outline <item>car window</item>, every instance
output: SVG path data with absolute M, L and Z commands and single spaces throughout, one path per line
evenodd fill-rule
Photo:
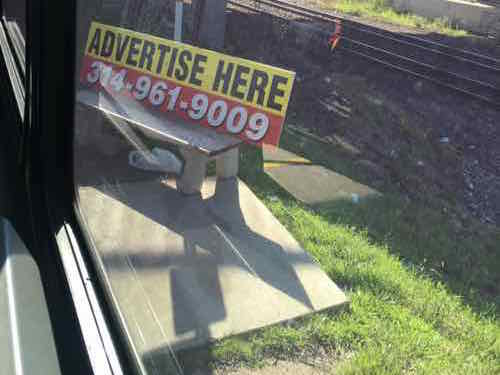
M 77 2 L 76 81 L 74 129 L 74 178 L 83 228 L 90 238 L 89 249 L 130 356 L 141 374 L 346 373 L 382 373 L 425 372 L 443 365 L 449 373 L 459 373 L 469 362 L 492 374 L 500 354 L 484 344 L 499 334 L 498 313 L 500 186 L 499 48 L 496 25 L 479 30 L 438 10 L 438 16 L 390 1 L 218 1 L 94 0 Z M 474 334 L 464 337 L 463 326 Z

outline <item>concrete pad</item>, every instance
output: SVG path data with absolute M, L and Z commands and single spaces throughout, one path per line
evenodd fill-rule
M 174 186 L 169 186 L 158 181 L 141 181 L 80 188 L 80 204 L 98 252 L 98 256 L 132 343 L 139 356 L 153 364 L 169 356 L 169 345 L 175 350 L 205 343 L 211 340 L 248 331 L 347 303 L 345 296 L 243 182 L 235 178 L 224 180 L 206 179 L 201 196 L 185 196 L 177 192 Z
M 274 147 L 265 147 L 263 151 L 264 167 L 264 171 L 274 180 L 297 199 L 309 205 L 316 205 L 333 201 L 346 199 L 358 201 L 357 200 L 373 196 L 380 195 L 380 193 L 370 187 L 357 182 L 345 176 L 330 170 L 322 166 L 312 164 L 312 162 L 288 151 Z

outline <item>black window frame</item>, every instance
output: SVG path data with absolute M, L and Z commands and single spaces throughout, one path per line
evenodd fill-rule
M 120 330 L 105 296 L 106 292 L 99 282 L 97 272 L 87 246 L 89 242 L 82 225 L 83 221 L 79 215 L 78 202 L 73 177 L 73 149 L 75 94 L 76 8 L 76 0 L 55 1 L 27 0 L 27 63 L 25 84 L 27 95 L 25 115 L 26 131 L 23 137 L 26 146 L 23 150 L 24 172 L 28 192 L 34 238 L 40 246 L 45 246 L 53 251 L 51 258 L 59 265 L 67 291 L 72 300 L 73 319 L 78 330 L 69 333 L 80 338 L 80 352 L 76 353 L 78 346 L 71 348 L 62 348 L 62 361 L 75 368 L 82 374 L 127 374 L 134 371 Z

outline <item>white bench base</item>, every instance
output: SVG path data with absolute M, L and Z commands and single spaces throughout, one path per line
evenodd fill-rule
M 184 168 L 182 176 L 177 181 L 177 189 L 184 194 L 188 195 L 195 194 L 200 194 L 206 174 L 206 165 L 212 158 L 192 148 L 180 147 L 180 152 L 184 159 Z M 239 167 L 239 151 L 237 147 L 226 151 L 214 157 L 216 162 L 216 175 L 218 179 L 226 179 L 237 176 Z

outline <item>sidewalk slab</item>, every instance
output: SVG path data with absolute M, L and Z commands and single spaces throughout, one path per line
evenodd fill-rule
M 315 165 L 310 161 L 288 151 L 275 147 L 265 147 L 263 150 L 264 170 L 270 177 L 297 199 L 302 202 L 313 206 L 338 200 L 352 200 L 357 201 L 369 197 L 380 195 L 380 193 L 366 185 L 357 182 L 345 176 L 330 170 L 320 165 Z

